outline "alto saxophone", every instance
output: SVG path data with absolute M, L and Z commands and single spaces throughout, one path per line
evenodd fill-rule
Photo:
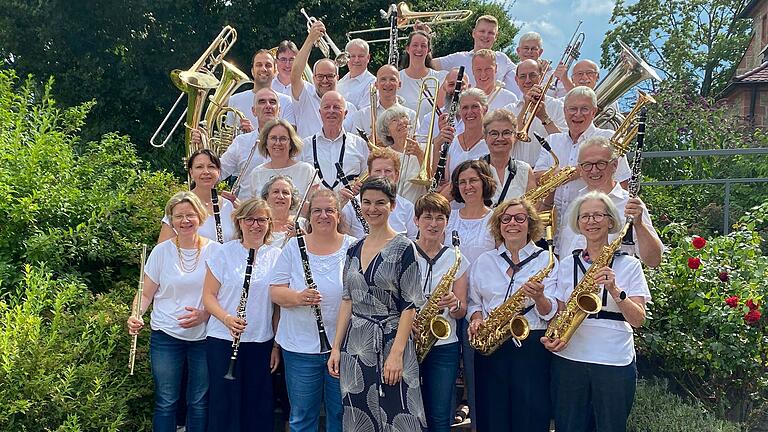
M 629 228 L 629 224 L 625 223 L 623 228 L 614 241 L 603 247 L 601 253 L 594 261 L 581 280 L 574 289 L 567 302 L 564 310 L 560 311 L 550 323 L 545 335 L 551 340 L 558 339 L 567 343 L 588 314 L 598 313 L 602 307 L 602 301 L 599 295 L 600 290 L 599 281 L 595 280 L 595 274 L 601 269 L 609 264 L 615 253 L 620 247 L 623 238 Z
M 534 204 L 546 197 L 560 186 L 578 177 L 578 173 L 575 167 L 571 166 L 564 167 L 563 169 L 558 171 L 559 167 L 559 160 L 549 144 L 545 139 L 538 134 L 534 133 L 537 139 L 545 150 L 549 152 L 553 159 L 553 166 L 548 169 L 541 177 L 539 186 L 523 195 L 522 198 Z
M 450 324 L 446 318 L 442 316 L 442 310 L 438 307 L 438 303 L 443 296 L 449 293 L 455 280 L 455 276 L 460 266 L 461 260 L 461 256 L 459 248 L 459 238 L 457 230 L 452 232 L 452 242 L 456 257 L 454 263 L 443 276 L 438 284 L 432 292 L 429 300 L 421 310 L 415 319 L 414 324 L 418 329 L 415 340 L 417 359 L 419 363 L 423 362 L 427 355 L 438 339 L 442 340 L 446 339 L 450 336 L 451 330 Z
M 509 339 L 513 337 L 517 346 L 521 341 L 526 339 L 530 333 L 529 324 L 526 318 L 521 315 L 527 297 L 521 287 L 516 292 L 509 297 L 506 301 L 489 313 L 488 318 L 479 326 L 476 334 L 470 340 L 470 345 L 483 355 L 491 355 Z M 546 238 L 548 245 L 549 260 L 547 266 L 531 277 L 528 281 L 541 283 L 553 270 L 555 262 L 552 237 L 552 225 L 546 225 Z

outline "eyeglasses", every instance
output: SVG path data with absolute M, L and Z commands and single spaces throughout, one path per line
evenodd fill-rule
M 538 47 L 518 47 L 520 48 L 517 48 L 523 52 L 531 53 L 529 52 L 536 52 L 540 50 L 540 48 Z
M 579 217 L 579 221 L 582 223 L 588 223 L 591 218 L 595 223 L 599 223 L 603 221 L 606 217 L 610 217 L 610 215 L 605 213 L 594 213 L 592 214 L 580 214 Z
M 566 106 L 566 111 L 570 114 L 574 115 L 578 113 L 584 114 L 585 115 L 590 113 L 590 112 L 595 108 L 586 106 L 578 107 L 568 106 L 567 108 Z
M 539 81 L 541 77 L 541 74 L 537 72 L 530 72 L 532 73 L 524 74 L 519 74 L 518 77 L 521 81 L 525 81 L 529 79 L 532 81 Z
M 482 180 L 478 177 L 471 177 L 473 178 L 459 180 L 458 183 L 459 187 L 463 187 L 469 185 L 473 185 L 481 182 Z
M 289 142 L 291 138 L 284 136 L 270 136 L 269 135 L 268 140 L 273 143 L 277 142 L 278 143 L 285 144 Z
M 515 132 L 511 130 L 507 129 L 506 129 L 502 131 L 492 130 L 487 133 L 487 134 L 490 138 L 497 139 L 501 136 L 502 137 L 508 139 L 515 135 Z
M 295 59 L 293 58 L 278 58 L 277 60 L 278 62 L 286 64 L 287 63 L 293 63 Z
M 505 213 L 506 214 L 501 215 L 500 220 L 501 224 L 509 224 L 514 218 L 514 221 L 520 224 L 525 223 L 529 218 L 527 214 L 523 213 L 518 213 L 513 215 Z
M 593 168 L 597 168 L 598 171 L 601 171 L 605 169 L 611 161 L 607 161 L 603 160 L 602 161 L 592 162 L 587 162 L 579 163 L 579 166 L 583 169 L 581 170 L 588 171 L 586 172 L 592 171 Z
M 192 221 L 193 220 L 198 220 L 199 216 L 195 213 L 188 213 L 190 214 L 186 214 L 174 215 L 172 216 L 173 220 L 178 221 L 182 221 L 185 219 Z
M 256 223 L 261 226 L 267 225 L 270 220 L 270 218 L 266 217 L 246 217 L 246 218 L 239 219 L 244 222 L 246 225 L 251 226 L 255 223 Z
M 334 216 L 337 212 L 338 211 L 334 208 L 324 208 L 326 209 L 318 208 L 314 208 L 310 211 L 313 217 L 314 216 L 319 216 L 323 214 L 323 213 L 329 216 Z
M 579 72 L 574 72 L 574 76 L 579 77 L 581 77 L 586 76 L 591 78 L 592 77 L 597 76 L 598 72 L 594 71 L 581 71 Z
M 334 79 L 337 75 L 335 74 L 315 74 L 314 77 L 319 81 L 323 81 L 325 80 L 330 81 Z

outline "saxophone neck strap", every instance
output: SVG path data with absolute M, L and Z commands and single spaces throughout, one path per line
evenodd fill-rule
M 432 289 L 433 271 L 434 266 L 449 248 L 444 245 L 432 259 L 423 249 L 421 249 L 417 243 L 414 243 L 417 253 L 426 261 L 427 265 L 427 269 L 425 281 L 423 288 L 423 292 L 427 294 L 431 293 Z
M 576 287 L 578 283 L 578 273 L 580 269 L 583 274 L 586 274 L 586 269 L 582 262 L 581 257 L 584 249 L 577 249 L 573 251 L 574 266 L 573 277 L 573 286 Z M 605 319 L 617 321 L 626 321 L 622 313 L 603 310 L 601 310 L 594 314 L 589 314 L 586 318 L 593 319 Z M 614 254 L 608 266 L 612 268 L 615 261 L 616 257 L 628 254 L 626 252 L 616 251 Z M 602 288 L 602 296 L 601 298 L 603 309 L 607 303 L 608 290 Z
M 317 150 L 317 133 L 312 138 L 313 161 L 314 167 L 318 171 L 318 176 L 325 187 L 332 190 L 339 184 L 340 180 L 338 175 L 334 177 L 335 179 L 334 183 L 331 185 L 327 183 L 325 179 L 321 168 L 319 162 Z M 346 146 L 346 138 L 347 136 L 345 132 L 342 132 L 342 143 L 338 161 L 343 167 L 343 164 Z
M 512 274 L 510 277 L 510 281 L 507 288 L 504 300 L 505 302 L 507 300 L 511 293 L 512 288 L 514 284 L 515 275 L 527 264 L 538 257 L 545 250 L 540 249 L 535 252 L 526 258 L 519 262 L 520 263 L 515 264 L 507 252 L 507 251 L 501 253 L 500 255 L 509 265 L 512 270 Z

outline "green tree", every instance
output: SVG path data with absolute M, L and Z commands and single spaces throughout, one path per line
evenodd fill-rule
M 700 95 L 705 96 L 717 94 L 726 85 L 749 42 L 751 25 L 749 19 L 736 19 L 748 2 L 744 0 L 640 0 L 636 2 L 617 0 L 610 23 L 616 26 L 607 33 L 602 45 L 602 61 L 604 65 L 612 64 L 618 53 L 618 46 L 615 42 L 620 39 L 632 47 L 653 66 L 662 71 L 670 79 L 681 82 L 695 83 Z

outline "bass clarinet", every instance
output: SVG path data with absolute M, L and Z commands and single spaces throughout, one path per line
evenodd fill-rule
M 360 203 L 356 197 L 352 197 L 350 202 L 353 207 L 355 214 L 357 218 L 360 222 L 363 227 L 365 234 L 369 234 L 369 227 L 367 222 L 363 217 L 361 208 Z M 346 189 L 352 190 L 351 189 L 350 183 L 344 173 L 343 168 L 341 163 L 337 162 L 335 165 L 337 172 L 337 176 Z M 367 173 L 358 177 L 357 182 L 362 182 L 366 180 L 368 176 Z
M 224 243 L 220 211 L 219 200 L 217 191 L 214 187 L 211 191 L 211 199 L 215 223 L 216 235 L 218 243 Z
M 454 87 L 447 115 L 447 121 L 450 126 L 454 128 L 459 105 L 459 97 L 461 93 L 463 84 L 463 79 L 465 70 L 465 66 L 460 66 L 458 71 L 457 80 Z M 451 143 L 443 143 L 441 147 L 438 162 L 433 181 L 432 187 L 429 191 L 435 191 L 440 184 L 446 177 L 446 166 L 448 151 Z
M 242 290 L 237 310 L 237 319 L 246 320 L 246 309 L 249 292 L 251 276 L 252 272 L 255 254 L 255 249 L 250 248 L 248 254 L 247 263 Z M 226 379 L 231 380 L 235 380 L 234 369 L 238 355 L 241 336 L 242 333 L 233 337 L 232 345 L 233 351 L 231 356 L 228 370 L 224 377 Z
M 633 159 L 632 171 L 628 186 L 629 197 L 634 199 L 638 195 L 640 187 L 640 181 L 642 174 L 642 154 L 644 143 L 645 127 L 647 116 L 647 109 L 644 107 L 640 112 L 638 119 L 637 144 Z M 623 245 L 634 245 L 633 230 L 633 217 L 629 215 L 626 219 L 629 226 L 627 232 L 622 241 Z

